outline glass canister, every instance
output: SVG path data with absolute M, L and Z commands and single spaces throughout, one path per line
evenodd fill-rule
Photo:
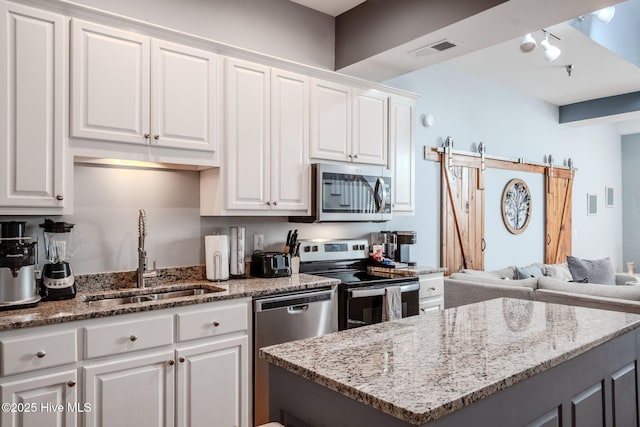
M 232 278 L 241 278 L 245 276 L 245 264 L 244 260 L 245 254 L 245 234 L 246 232 L 245 227 L 230 227 L 230 266 L 229 273 Z

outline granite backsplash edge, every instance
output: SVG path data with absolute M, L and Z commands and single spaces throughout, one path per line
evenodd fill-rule
M 78 291 L 89 292 L 127 288 L 132 288 L 136 286 L 137 276 L 137 271 L 124 271 L 122 272 L 112 272 L 88 274 L 79 275 L 75 276 L 75 283 Z M 147 282 L 149 286 L 164 284 L 193 280 L 206 280 L 206 270 L 204 265 L 199 265 L 195 266 L 191 266 L 167 268 L 157 269 L 158 274 L 157 278 L 148 279 Z

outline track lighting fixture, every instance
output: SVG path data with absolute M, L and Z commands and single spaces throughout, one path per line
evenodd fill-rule
M 520 48 L 523 53 L 527 53 L 531 52 L 536 49 L 537 44 L 531 33 L 527 33 L 522 39 L 520 44 Z
M 609 7 L 606 7 L 590 13 L 587 15 L 592 15 L 605 24 L 608 24 L 613 18 L 615 14 L 615 9 L 614 5 Z M 584 20 L 584 15 L 578 18 L 580 21 Z
M 560 38 L 544 29 L 540 30 L 545 34 L 545 39 L 540 42 L 540 44 L 544 50 L 544 56 L 547 61 L 551 62 L 558 58 L 561 52 L 561 50 L 556 46 L 551 45 L 548 39 L 550 35 L 560 41 Z M 537 44 L 531 33 L 527 33 L 522 39 L 520 43 L 520 48 L 523 53 L 527 53 L 531 52 L 536 49 Z
M 597 18 L 602 22 L 606 24 L 608 24 L 613 18 L 615 14 L 615 7 L 613 6 L 609 6 L 611 7 L 606 7 L 597 11 L 594 13 Z
M 551 45 L 548 40 L 549 33 L 545 31 L 545 39 L 540 43 L 544 50 L 544 56 L 547 61 L 551 62 L 558 58 L 561 52 L 561 50 L 556 46 Z

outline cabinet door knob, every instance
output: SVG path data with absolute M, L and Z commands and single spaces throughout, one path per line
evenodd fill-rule
M 424 314 L 426 311 L 426 309 L 424 308 L 420 308 L 420 312 L 421 310 Z
M 44 358 L 46 356 L 46 352 L 41 350 L 37 352 L 36 355 L 39 358 Z
M 159 140 L 160 136 L 157 134 L 156 133 L 153 137 L 155 141 Z
M 275 206 L 277 206 L 277 201 L 274 201 L 273 204 Z
M 215 327 L 221 326 L 219 325 L 221 324 L 217 321 L 215 321 L 211 324 Z
M 351 154 L 348 155 L 349 159 L 353 159 L 353 155 Z
M 431 287 L 429 288 L 431 291 L 435 291 L 437 289 L 435 287 Z
M 145 133 L 144 135 L 144 139 L 149 139 L 151 135 L 149 134 L 151 133 Z
M 179 360 L 180 363 L 184 363 L 185 362 L 185 358 L 184 357 L 180 357 Z
M 267 206 L 271 206 L 271 202 L 269 201 L 267 201 L 266 204 Z
M 58 194 L 55 196 L 56 200 L 60 201 L 64 200 L 64 195 L 62 194 Z
M 71 380 L 67 382 L 68 387 L 73 388 L 76 384 L 76 382 L 72 380 Z
M 356 154 L 352 156 L 354 157 L 352 158 L 358 159 L 358 155 Z
M 171 359 L 171 360 L 168 361 L 168 365 L 170 366 L 174 366 L 175 365 L 175 361 Z
M 130 334 L 129 340 L 133 342 L 137 341 L 138 337 L 134 334 L 132 334 L 131 336 Z

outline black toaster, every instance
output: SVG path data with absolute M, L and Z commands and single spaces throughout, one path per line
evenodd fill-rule
M 252 254 L 251 271 L 251 276 L 265 278 L 282 277 L 291 276 L 291 260 L 290 255 L 282 252 L 267 252 L 257 251 Z

